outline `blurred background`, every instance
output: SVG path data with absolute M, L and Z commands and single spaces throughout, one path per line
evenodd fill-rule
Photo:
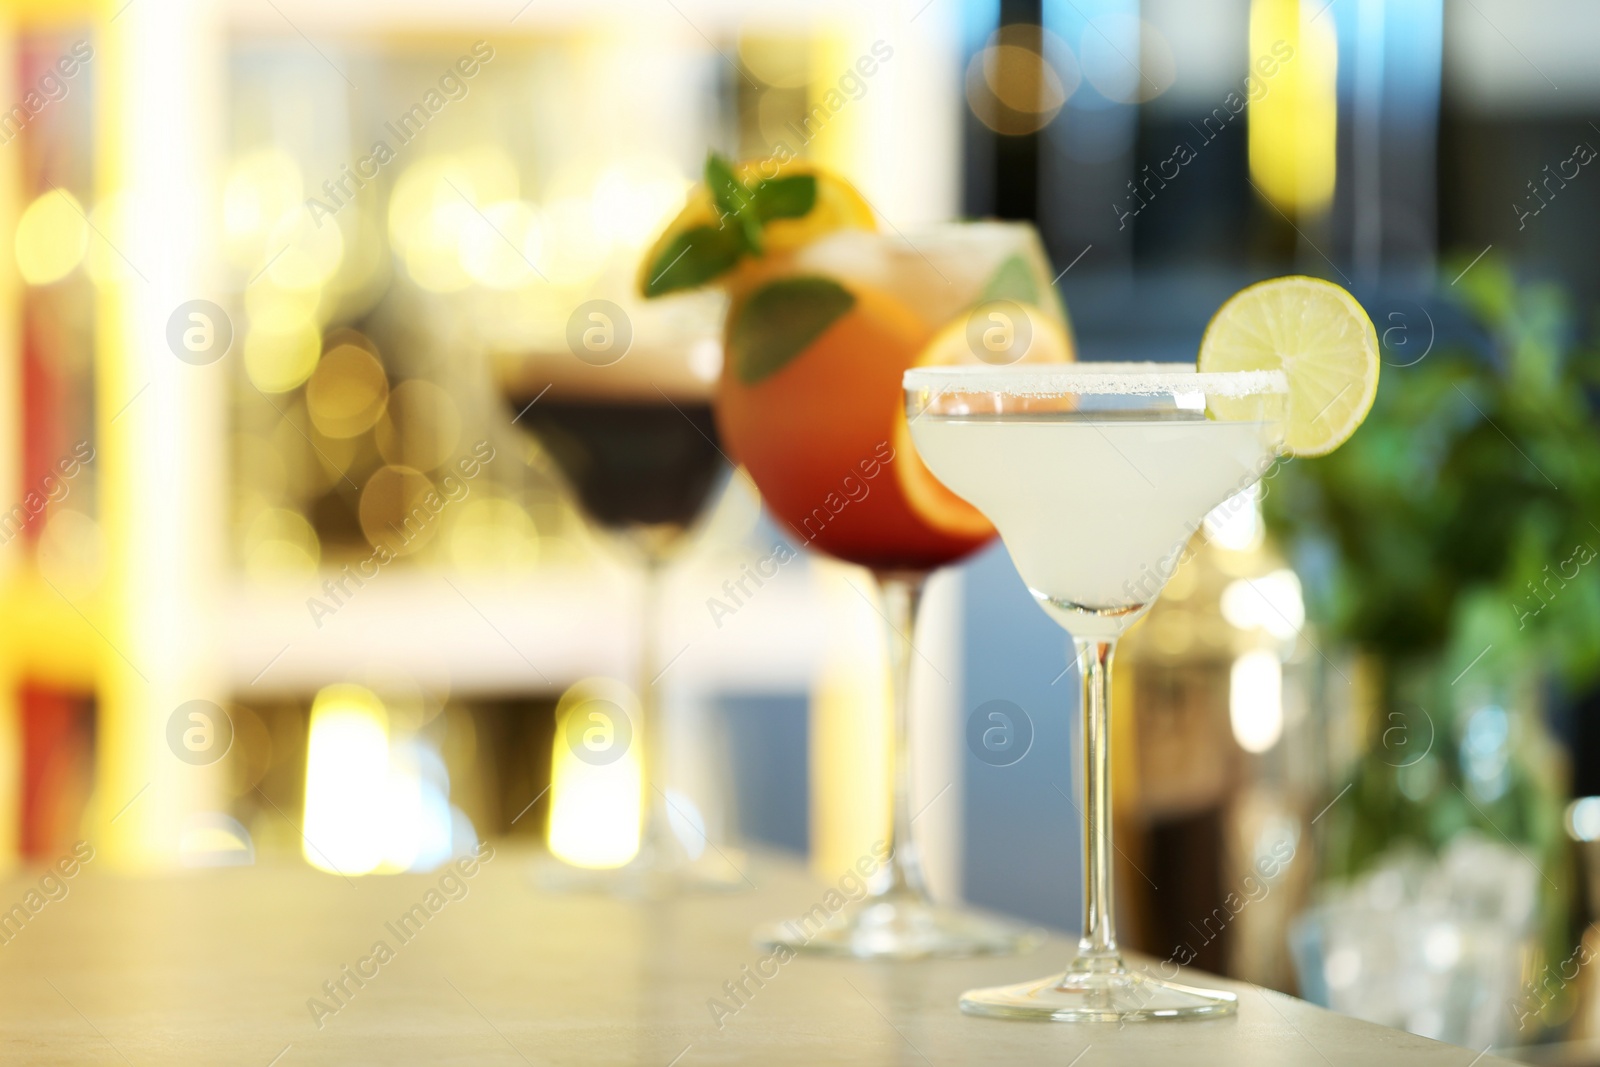
M 744 478 L 722 480 L 657 599 L 580 514 L 546 450 L 518 432 L 496 360 L 565 349 L 576 309 L 607 299 L 630 321 L 636 364 L 664 351 L 703 387 L 720 366 L 716 296 L 640 306 L 632 289 L 637 260 L 697 178 L 708 147 L 738 159 L 790 153 L 843 173 L 897 234 L 955 216 L 1033 220 L 1046 241 L 1083 359 L 1190 360 L 1212 311 L 1243 284 L 1280 273 L 1310 273 L 1350 287 L 1377 324 L 1385 365 L 1377 408 L 1356 440 L 1328 460 L 1291 462 L 1213 515 L 1157 607 L 1122 644 L 1116 779 L 1123 927 L 1130 945 L 1461 1045 L 1526 1045 L 1529 1062 L 1587 1062 L 1600 1007 L 1592 969 L 1600 882 L 1600 438 L 1596 437 L 1600 102 L 1600 16 L 1583 0 L 1294 0 L 809 3 L 267 0 L 12 0 L 0 26 L 0 407 L 0 859 L 47 863 L 84 836 L 122 870 L 295 861 L 352 875 L 429 868 L 480 838 L 524 838 L 578 864 L 621 863 L 637 845 L 638 754 L 591 767 L 558 738 L 580 694 L 630 684 L 646 654 L 666 713 L 666 770 L 685 847 L 789 851 L 829 878 L 879 835 L 886 814 L 883 633 L 844 566 L 804 555 L 737 596 L 729 588 L 784 541 Z M 933 583 L 917 672 L 917 834 L 942 894 L 1068 929 L 1076 927 L 1075 692 L 1066 645 L 995 545 Z M 1032 740 L 1014 761 L 968 745 L 969 723 L 998 700 Z

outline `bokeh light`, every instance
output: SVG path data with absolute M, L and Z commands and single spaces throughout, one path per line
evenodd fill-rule
M 306 403 L 312 423 L 321 434 L 334 438 L 351 438 L 370 430 L 384 414 L 389 395 L 388 381 L 382 365 L 370 351 L 354 343 L 341 343 L 330 348 L 321 358 L 306 385 Z
M 433 509 L 428 506 L 430 501 L 443 501 L 432 481 L 415 469 L 396 466 L 384 466 L 375 471 L 363 487 L 358 505 L 358 517 L 361 528 L 370 545 L 387 546 L 397 557 L 413 553 L 432 540 L 438 529 L 438 513 L 442 508 Z
M 691 184 L 678 167 L 665 158 L 652 156 L 633 156 L 603 168 L 594 185 L 592 201 L 596 229 L 602 240 L 629 249 L 643 248 L 682 205 Z
M 1338 43 L 1334 20 L 1315 18 L 1317 12 L 1296 0 L 1251 0 L 1249 43 L 1251 57 L 1271 57 L 1285 45 L 1292 50 L 1292 62 L 1283 63 L 1271 80 L 1271 89 L 1248 107 L 1248 157 L 1251 174 L 1262 193 L 1280 209 L 1292 214 L 1316 214 L 1328 209 L 1333 197 L 1337 168 L 1338 100 Z
M 607 678 L 590 678 L 572 685 L 562 696 L 555 711 L 557 724 L 552 752 L 552 778 L 548 847 L 553 855 L 577 867 L 600 868 L 622 866 L 638 852 L 640 837 L 640 815 L 643 798 L 643 772 L 638 735 L 631 736 L 623 752 L 612 761 L 596 763 L 579 757 L 570 739 L 582 735 L 585 729 L 605 731 L 607 742 L 620 744 L 621 733 L 603 718 L 620 710 L 637 723 L 637 698 L 621 683 Z
M 459 291 L 474 281 L 463 262 L 462 243 L 466 234 L 480 230 L 485 243 L 496 235 L 480 213 L 488 206 L 517 200 L 520 185 L 515 165 L 499 148 L 481 148 L 454 155 L 437 155 L 424 158 L 405 170 L 397 181 L 390 199 L 388 217 L 389 239 L 413 280 L 424 289 L 444 293 Z
M 390 765 L 387 716 L 381 700 L 368 689 L 341 683 L 324 688 L 314 699 L 309 730 L 303 826 L 303 856 L 309 864 L 323 870 L 346 875 L 367 873 L 376 869 L 383 859 L 385 841 L 379 831 L 384 821 Z
M 264 275 L 245 290 L 245 310 L 252 327 L 270 331 L 286 331 L 317 320 L 322 300 L 322 291 L 316 287 L 300 289 L 285 288 L 278 285 L 269 277 Z
M 321 351 L 321 335 L 312 322 L 302 322 L 284 329 L 252 329 L 246 337 L 244 349 L 245 369 L 252 384 L 265 393 L 282 393 L 294 389 L 306 381 L 314 371 Z
M 344 240 L 338 222 L 325 217 L 314 221 L 308 211 L 297 211 L 284 216 L 273 228 L 268 239 L 270 265 L 266 269 L 266 276 L 285 289 L 306 289 L 326 285 L 335 275 L 344 257 Z
M 1220 603 L 1221 613 L 1230 624 L 1241 630 L 1263 629 L 1280 640 L 1288 641 L 1296 637 L 1305 623 L 1305 610 L 1300 581 L 1294 571 L 1284 568 L 1253 579 L 1236 579 L 1224 589 Z
M 222 199 L 224 244 L 229 256 L 240 267 L 251 270 L 259 269 L 274 249 L 267 249 L 268 238 L 288 218 L 297 213 L 306 214 L 301 170 L 294 159 L 280 149 L 265 149 L 242 156 L 231 167 L 224 186 Z
M 17 223 L 14 240 L 16 262 L 21 275 L 28 284 L 43 285 L 58 281 L 73 271 L 82 261 L 88 246 L 90 231 L 86 217 L 76 198 L 64 190 L 53 189 L 34 200 L 24 211 Z
M 1284 723 L 1282 666 L 1277 656 L 1268 651 L 1256 650 L 1238 657 L 1231 666 L 1229 700 L 1231 728 L 1236 741 L 1245 751 L 1257 754 L 1266 752 L 1276 745 L 1282 735 Z
M 594 282 L 605 266 L 610 248 L 596 224 L 593 203 L 587 198 L 574 196 L 557 198 L 546 204 L 542 214 L 543 222 L 542 239 L 534 261 L 541 273 L 554 285 L 579 286 Z
M 978 119 L 1000 134 L 1017 135 L 1035 132 L 1053 120 L 1080 83 L 1081 75 L 1071 50 L 1055 36 L 1038 26 L 1007 25 L 992 34 L 988 46 L 974 56 L 967 70 L 966 93 L 969 106 Z
M 321 552 L 319 538 L 307 518 L 298 512 L 283 508 L 263 508 L 251 521 L 245 531 L 242 548 L 245 572 L 252 580 L 263 581 L 310 578 L 315 575 Z
M 512 200 L 491 204 L 483 208 L 482 217 L 467 219 L 459 234 L 458 253 L 461 264 L 474 281 L 494 289 L 514 289 L 538 278 L 533 265 L 539 250 L 540 226 L 536 207 L 524 201 Z

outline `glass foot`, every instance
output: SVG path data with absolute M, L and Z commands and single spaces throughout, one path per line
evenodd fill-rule
M 757 930 L 756 943 L 765 950 L 786 947 L 795 952 L 872 959 L 910 960 L 937 957 L 961 957 L 1029 951 L 1043 941 L 1045 933 L 962 910 L 941 907 L 912 896 L 863 902 L 861 908 L 830 913 L 820 904 L 799 917 Z
M 1014 985 L 973 990 L 962 995 L 959 1006 L 966 1013 L 1000 1018 L 1092 1022 L 1127 1022 L 1163 1019 L 1227 1015 L 1236 1012 L 1237 996 L 1230 992 L 1198 988 L 1119 968 L 1108 972 L 1074 972 Z
M 633 899 L 659 899 L 704 892 L 728 892 L 750 888 L 745 875 L 749 859 L 739 850 L 723 849 L 720 854 L 708 852 L 697 858 L 665 863 L 654 861 L 644 852 L 625 865 L 613 868 L 585 868 L 573 866 L 551 857 L 538 861 L 534 874 L 535 883 L 543 890 L 559 893 L 586 893 Z

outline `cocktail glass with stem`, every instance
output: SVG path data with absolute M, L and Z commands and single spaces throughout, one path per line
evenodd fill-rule
M 747 470 L 768 507 L 802 545 L 871 571 L 878 589 L 890 644 L 892 676 L 892 812 L 886 863 L 870 876 L 866 899 L 831 916 L 800 916 L 758 931 L 758 942 L 799 952 L 900 959 L 1010 952 L 1038 943 L 1037 931 L 931 900 L 912 830 L 909 722 L 916 617 L 926 577 L 989 543 L 995 530 L 983 516 L 938 483 L 919 462 L 905 430 L 900 379 L 905 368 L 925 362 L 977 361 L 970 338 L 998 325 L 1008 329 L 1026 322 L 1028 338 L 999 354 L 1005 358 L 1064 361 L 1072 355 L 1062 312 L 1037 235 L 1025 225 L 986 222 L 937 226 L 908 240 L 895 235 L 845 230 L 792 253 L 763 260 L 732 292 L 716 414 L 728 451 Z
M 642 746 L 644 798 L 638 852 L 621 867 L 584 868 L 552 863 L 540 879 L 550 888 L 653 897 L 700 889 L 736 889 L 747 885 L 739 858 L 704 841 L 684 841 L 676 827 L 698 834 L 682 811 L 674 822 L 659 702 L 658 612 L 663 571 L 726 479 L 729 469 L 718 444 L 708 379 L 696 374 L 680 353 L 634 352 L 626 363 L 592 365 L 561 353 L 499 355 L 490 367 L 513 424 L 540 443 L 590 527 L 641 570 L 640 649 L 636 672 L 637 720 L 620 730 L 617 723 L 599 722 L 599 737 Z M 617 704 L 595 702 L 578 707 L 604 717 L 628 713 Z
M 1160 974 L 1128 967 L 1119 949 L 1115 930 L 1110 767 L 1111 668 L 1117 639 L 1157 598 L 1191 536 L 1211 509 L 1261 478 L 1282 449 L 1289 383 L 1281 371 L 1199 372 L 1179 364 L 1090 364 L 1069 367 L 948 367 L 912 369 L 903 376 L 907 416 L 916 449 L 935 476 L 992 520 L 1036 602 L 1074 638 L 1082 684 L 1083 918 L 1077 952 L 1064 973 L 1017 985 L 968 991 L 959 1001 L 964 1012 L 1001 1017 L 1116 1022 L 1232 1013 L 1235 995 L 1174 982 L 1178 970 Z

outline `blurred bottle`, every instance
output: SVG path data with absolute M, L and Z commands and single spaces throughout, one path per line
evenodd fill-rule
M 1153 610 L 1122 640 L 1116 707 L 1132 709 L 1124 724 L 1117 804 L 1126 821 L 1118 827 L 1129 862 L 1140 866 L 1121 882 L 1135 898 L 1126 902 L 1135 917 L 1133 942 L 1155 956 L 1284 989 L 1292 989 L 1293 973 L 1282 934 L 1303 893 L 1307 864 L 1297 861 L 1310 803 L 1327 775 L 1327 747 L 1314 741 L 1313 713 L 1324 667 L 1306 634 L 1299 582 L 1266 538 L 1256 488 L 1220 505 L 1207 519 Z

